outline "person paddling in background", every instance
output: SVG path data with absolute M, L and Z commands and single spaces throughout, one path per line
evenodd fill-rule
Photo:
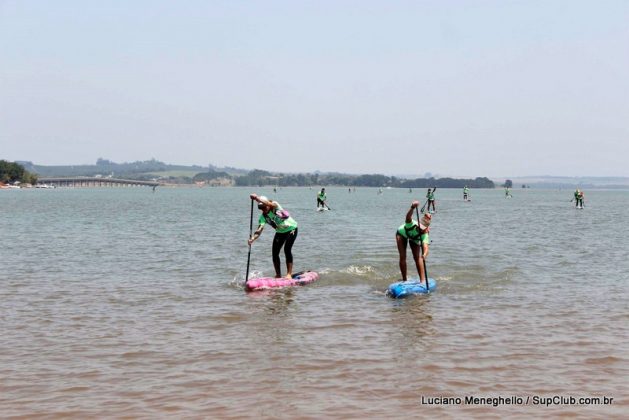
M 576 202 L 576 207 L 579 208 L 583 208 L 583 206 L 584 192 L 577 188 L 574 194 L 574 198 Z
M 469 188 L 465 185 L 463 191 L 463 197 L 464 201 L 468 201 Z
M 327 198 L 325 191 L 325 188 L 322 188 L 317 195 L 317 209 L 327 207 L 326 203 L 325 202 Z
M 427 207 L 427 211 L 430 212 L 431 204 L 434 213 L 435 211 L 436 213 L 434 192 L 436 191 L 436 187 L 435 186 L 432 190 L 429 188 L 426 196 L 428 205 Z
M 258 202 L 258 207 L 262 212 L 259 218 L 259 226 L 247 243 L 251 246 L 256 239 L 258 239 L 267 223 L 273 227 L 276 231 L 273 241 L 272 250 L 272 259 L 277 279 L 281 277 L 281 266 L 279 254 L 282 247 L 284 248 L 287 270 L 286 278 L 292 278 L 293 260 L 292 251 L 292 247 L 298 235 L 298 224 L 281 206 L 278 202 L 270 200 L 264 196 L 259 196 L 251 193 L 250 198 Z
M 406 255 L 407 243 L 410 242 L 411 251 L 421 282 L 426 282 L 426 277 L 423 260 L 427 257 L 429 249 L 429 228 L 432 216 L 427 213 L 423 215 L 419 222 L 412 219 L 413 213 L 420 203 L 417 201 L 413 201 L 410 208 L 407 212 L 404 224 L 400 226 L 396 232 L 396 241 L 399 254 L 399 266 L 402 277 L 402 281 L 407 281 L 407 270 Z M 422 252 L 420 256 L 420 248 Z
M 510 192 L 510 188 L 509 187 L 505 187 L 505 198 L 511 198 L 512 196 Z

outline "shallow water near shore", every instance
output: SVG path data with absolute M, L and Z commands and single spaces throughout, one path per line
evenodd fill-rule
M 575 210 L 571 190 L 513 190 L 513 199 L 505 200 L 503 190 L 472 190 L 472 202 L 463 202 L 461 190 L 437 190 L 428 271 L 438 284 L 437 292 L 402 300 L 387 299 L 383 291 L 400 277 L 394 234 L 414 198 L 424 203 L 426 190 L 389 189 L 378 195 L 377 189 L 359 188 L 327 188 L 330 212 L 316 212 L 316 188 L 256 188 L 150 188 L 23 190 L 0 191 L 2 253 L 0 279 L 0 412 L 5 416 L 98 417 L 331 418 L 396 418 L 443 416 L 497 418 L 507 416 L 623 417 L 629 403 L 629 263 L 627 259 L 629 228 L 629 191 L 586 191 L 586 209 Z M 299 235 L 293 249 L 296 270 L 318 270 L 321 279 L 304 287 L 249 293 L 242 288 L 247 260 L 251 191 L 278 200 L 299 223 Z M 471 396 L 537 396 L 614 397 L 613 405 L 422 405 L 422 398 Z M 256 275 L 273 276 L 271 257 L 272 228 L 267 227 L 252 249 L 251 268 Z M 409 252 L 409 275 L 414 273 Z M 254 228 L 259 212 L 254 208 Z

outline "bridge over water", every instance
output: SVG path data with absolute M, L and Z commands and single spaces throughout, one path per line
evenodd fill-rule
M 152 187 L 153 189 L 162 184 L 152 181 L 147 181 L 131 180 L 111 178 L 85 177 L 60 177 L 56 178 L 39 178 L 37 183 L 61 187 L 130 187 L 145 186 Z

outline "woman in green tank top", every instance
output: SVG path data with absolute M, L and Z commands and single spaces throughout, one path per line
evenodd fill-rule
M 298 227 L 297 223 L 281 206 L 278 202 L 270 200 L 264 196 L 259 196 L 251 193 L 250 198 L 258 202 L 258 207 L 262 212 L 259 218 L 259 225 L 252 237 L 248 240 L 248 244 L 252 245 L 254 241 L 258 239 L 262 232 L 266 224 L 271 225 L 276 231 L 273 241 L 272 252 L 272 259 L 277 278 L 281 278 L 281 266 L 279 254 L 283 246 L 286 259 L 287 273 L 286 278 L 292 278 L 293 260 L 292 251 L 292 247 L 297 237 L 298 231 Z
M 325 188 L 322 188 L 318 194 L 317 192 L 317 209 L 321 207 L 323 208 L 327 207 L 327 206 L 326 202 L 327 198 L 325 191 Z
M 405 219 L 405 223 L 398 228 L 396 232 L 396 241 L 399 254 L 399 266 L 402 277 L 402 281 L 407 281 L 407 270 L 406 255 L 407 243 L 410 243 L 411 250 L 416 267 L 421 281 L 425 282 L 426 278 L 423 261 L 428 255 L 430 239 L 429 236 L 429 228 L 431 221 L 431 215 L 427 213 L 423 215 L 419 222 L 412 219 L 413 213 L 420 203 L 417 201 L 413 201 L 410 208 L 407 212 Z M 420 248 L 422 252 L 420 256 Z

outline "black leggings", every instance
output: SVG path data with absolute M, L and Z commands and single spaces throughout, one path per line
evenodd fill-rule
M 279 253 L 283 245 L 286 259 L 286 263 L 293 263 L 292 247 L 297 237 L 298 233 L 298 229 L 293 229 L 295 230 L 289 232 L 283 233 L 277 233 L 276 231 L 273 241 L 272 252 L 272 256 L 274 264 L 279 265 L 280 261 Z

